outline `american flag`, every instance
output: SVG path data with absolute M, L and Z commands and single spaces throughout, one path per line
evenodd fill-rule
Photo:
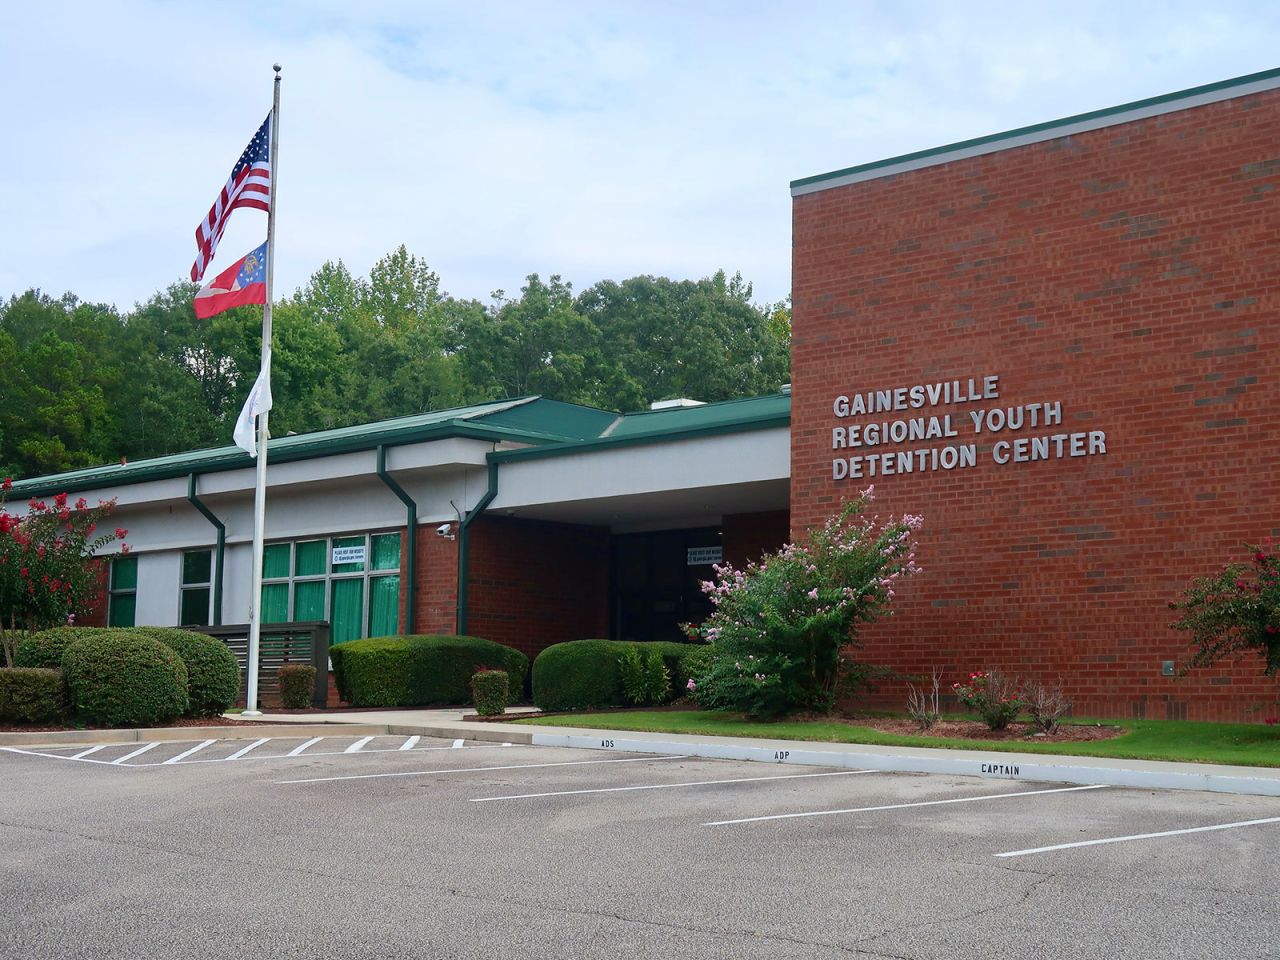
M 270 157 L 270 115 L 268 115 L 236 163 L 226 183 L 207 215 L 196 229 L 197 255 L 191 271 L 191 281 L 199 283 L 212 259 L 232 210 L 238 207 L 248 207 L 268 211 L 271 186 Z

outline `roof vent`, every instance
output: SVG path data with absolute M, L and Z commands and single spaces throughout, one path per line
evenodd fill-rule
M 673 399 L 651 402 L 650 407 L 651 411 L 665 410 L 679 408 L 687 408 L 705 405 L 705 402 L 686 398 Z

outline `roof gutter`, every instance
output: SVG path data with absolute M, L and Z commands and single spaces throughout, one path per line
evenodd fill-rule
M 409 635 L 415 633 L 416 567 L 417 539 L 417 504 L 397 482 L 390 476 L 386 469 L 386 444 L 379 444 L 377 448 L 377 475 L 384 483 L 406 506 L 406 550 L 404 569 L 406 583 L 405 590 L 405 613 L 404 632 Z
M 488 487 L 485 493 L 473 508 L 462 518 L 459 529 L 456 630 L 458 634 L 466 635 L 468 627 L 467 612 L 468 594 L 469 526 L 487 507 L 496 496 L 498 489 L 498 462 L 490 458 L 488 465 Z
M 213 582 L 212 615 L 212 626 L 222 625 L 222 605 L 224 574 L 225 540 L 226 535 L 225 526 L 196 495 L 196 474 L 190 473 L 188 477 L 188 486 L 187 499 L 217 530 L 215 563 L 216 569 Z

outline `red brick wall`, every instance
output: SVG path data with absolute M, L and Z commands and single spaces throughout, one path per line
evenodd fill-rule
M 748 562 L 757 560 L 766 552 L 777 550 L 788 541 L 790 528 L 790 511 L 783 510 L 744 514 L 728 514 L 723 517 L 722 526 L 723 560 L 736 567 L 745 566 Z
M 1185 661 L 1190 649 L 1166 605 L 1193 579 L 1245 554 L 1243 545 L 1280 532 L 1280 316 L 1280 93 L 1273 91 L 795 198 L 791 523 L 799 531 L 830 514 L 840 498 L 872 480 L 833 480 L 832 427 L 951 413 L 961 437 L 842 451 L 847 457 L 974 441 L 978 461 L 973 468 L 875 477 L 878 513 L 924 513 L 919 559 L 925 572 L 900 591 L 894 618 L 864 630 L 867 659 L 926 674 L 934 664 L 947 670 L 947 685 L 968 670 L 997 666 L 1024 676 L 1065 680 L 1079 713 L 1258 720 L 1258 705 L 1277 703 L 1280 688 L 1254 658 L 1176 679 L 1160 677 L 1161 660 Z M 837 394 L 998 375 L 1000 399 L 840 420 L 832 412 Z M 1093 429 L 1106 432 L 1106 454 L 999 466 L 991 461 L 992 440 Z M 970 409 L 1061 401 L 1062 426 L 974 437 Z
M 416 564 L 415 632 L 421 634 L 454 634 L 456 630 L 458 552 L 456 540 L 448 540 L 436 535 L 434 525 L 418 527 L 418 549 Z M 402 578 L 401 607 L 403 613 L 406 598 L 406 591 Z M 402 568 L 406 554 L 402 550 Z M 457 522 L 453 526 L 456 537 Z M 403 616 L 400 623 L 405 624 L 406 620 Z
M 592 527 L 483 516 L 470 526 L 468 609 L 467 633 L 515 647 L 533 659 L 545 647 L 559 642 L 607 635 L 607 599 L 609 556 L 609 531 Z
M 103 627 L 107 626 L 108 612 L 108 578 L 109 564 L 104 561 L 93 561 L 98 583 L 98 592 L 86 611 L 77 618 L 76 623 L 81 626 Z

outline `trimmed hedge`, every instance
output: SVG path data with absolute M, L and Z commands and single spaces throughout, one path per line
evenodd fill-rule
M 503 714 L 510 699 L 510 676 L 503 670 L 481 670 L 474 674 L 471 680 L 471 690 L 477 713 L 482 716 L 495 716 Z
M 535 660 L 532 672 L 533 701 L 541 710 L 552 711 L 624 705 L 625 701 L 619 661 L 626 649 L 634 647 L 643 658 L 654 650 L 660 654 L 671 678 L 671 685 L 666 700 L 683 693 L 689 676 L 681 669 L 681 660 L 695 645 L 667 641 L 641 642 L 589 639 L 556 644 L 543 650 Z
M 106 632 L 106 628 L 65 626 L 53 628 L 30 635 L 19 642 L 15 651 L 14 666 L 61 669 L 63 655 L 72 643 L 88 636 Z
M 188 707 L 186 666 L 175 652 L 157 640 L 123 629 L 95 631 L 70 645 L 63 656 L 63 671 L 71 703 L 81 719 L 89 723 L 106 726 L 143 726 L 169 721 L 183 714 Z
M 185 715 L 198 717 L 219 715 L 235 703 L 240 693 L 240 668 L 235 656 L 223 641 L 202 633 L 174 628 L 150 627 L 125 628 L 131 634 L 156 640 L 175 652 L 182 660 L 187 672 L 189 706 Z
M 0 721 L 39 724 L 63 721 L 68 711 L 67 697 L 62 671 L 58 669 L 35 667 L 15 667 L 11 669 L 0 669 Z
M 506 670 L 513 696 L 522 690 L 528 663 L 527 657 L 518 651 L 492 641 L 474 637 L 442 635 L 409 635 L 348 641 L 331 647 L 329 652 L 340 697 L 350 705 L 385 707 L 467 703 L 471 701 L 470 679 L 481 667 L 489 667 Z
M 286 663 L 280 667 L 278 673 L 280 697 L 284 709 L 305 709 L 311 707 L 315 686 L 317 669 L 310 664 L 296 663 Z

